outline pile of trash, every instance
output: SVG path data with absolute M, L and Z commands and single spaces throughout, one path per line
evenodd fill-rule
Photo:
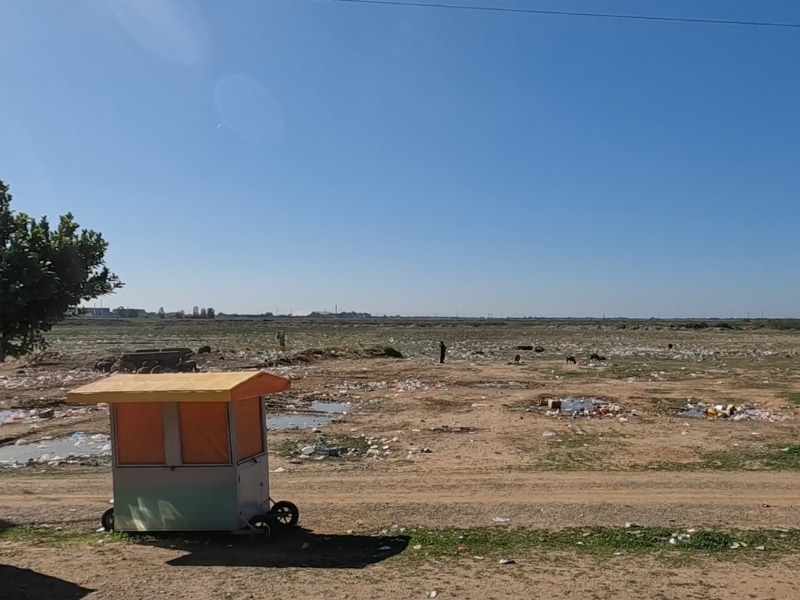
M 618 417 L 627 412 L 633 416 L 638 416 L 637 411 L 624 411 L 619 405 L 612 403 L 605 399 L 589 397 L 568 397 L 563 399 L 553 398 L 542 400 L 543 405 L 547 406 L 548 410 L 544 413 L 548 416 L 558 416 L 569 415 L 573 420 L 583 416 L 591 418 L 604 417 Z
M 733 404 L 722 405 L 724 404 L 711 405 L 701 402 L 694 402 L 689 401 L 685 410 L 678 412 L 680 416 L 693 418 L 728 419 L 735 421 L 751 421 L 778 422 L 787 420 L 789 416 L 760 409 L 750 404 L 744 404 L 737 406 Z
M 392 455 L 394 450 L 392 445 L 398 443 L 400 438 L 377 438 L 362 434 L 358 437 L 340 436 L 328 436 L 319 434 L 311 443 L 302 442 L 290 443 L 283 451 L 284 455 L 289 457 L 288 462 L 292 464 L 300 464 L 308 460 L 322 460 L 330 457 L 335 458 L 352 458 L 364 456 L 379 459 Z

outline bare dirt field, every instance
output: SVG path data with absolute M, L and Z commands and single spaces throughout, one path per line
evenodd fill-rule
M 800 443 L 798 439 L 800 332 L 742 322 L 705 327 L 681 322 L 396 320 L 344 321 L 72 321 L 53 329 L 51 350 L 37 357 L 0 364 L 0 539 L 0 598 L 393 598 L 643 598 L 798 598 L 800 557 Z M 292 391 L 268 399 L 274 425 L 317 423 L 319 427 L 271 428 L 268 436 L 272 498 L 293 500 L 301 509 L 300 530 L 275 539 L 217 536 L 133 537 L 95 532 L 111 497 L 111 476 L 102 436 L 109 433 L 107 409 L 64 406 L 66 390 L 108 375 L 91 371 L 95 360 L 143 347 L 204 346 L 214 350 L 198 357 L 201 370 L 261 368 L 292 379 Z M 71 458 L 54 445 L 76 434 L 77 452 L 95 435 L 93 457 Z M 405 358 L 368 357 L 372 346 L 397 348 Z M 280 329 L 287 331 L 288 351 L 278 352 L 275 337 Z M 438 365 L 438 340 L 448 344 L 448 361 Z M 31 461 L 9 459 L 17 449 L 31 449 Z M 322 447 L 337 447 L 342 456 L 322 456 Z

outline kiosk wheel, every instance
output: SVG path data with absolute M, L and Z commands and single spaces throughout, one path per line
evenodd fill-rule
M 108 508 L 103 514 L 101 518 L 101 524 L 104 530 L 108 532 L 114 531 L 114 508 Z
M 271 507 L 270 512 L 279 526 L 283 528 L 293 527 L 297 525 L 299 518 L 299 511 L 296 505 L 288 501 L 278 501 Z
M 248 522 L 250 527 L 255 531 L 263 534 L 268 537 L 270 536 L 271 532 L 270 523 L 269 525 L 270 518 L 266 515 L 254 515 Z

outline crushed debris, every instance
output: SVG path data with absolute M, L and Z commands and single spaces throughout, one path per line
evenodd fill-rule
M 738 406 L 731 404 L 724 405 L 720 404 L 714 405 L 707 404 L 703 402 L 694 402 L 688 401 L 686 409 L 679 412 L 679 416 L 694 418 L 721 419 L 728 419 L 734 421 L 744 421 L 781 422 L 791 418 L 790 416 L 765 410 L 760 409 L 750 404 L 743 404 Z

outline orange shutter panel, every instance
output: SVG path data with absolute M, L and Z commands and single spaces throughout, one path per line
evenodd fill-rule
M 235 427 L 237 447 L 237 461 L 241 461 L 263 453 L 263 432 L 266 424 L 261 421 L 261 398 L 251 398 L 234 402 Z
M 178 402 L 182 458 L 182 464 L 230 464 L 229 428 L 228 419 L 228 404 L 224 402 L 200 402 L 196 403 Z
M 165 465 L 164 431 L 162 405 L 157 403 L 121 403 L 114 406 L 116 414 L 116 421 L 115 425 L 117 462 L 121 465 Z

